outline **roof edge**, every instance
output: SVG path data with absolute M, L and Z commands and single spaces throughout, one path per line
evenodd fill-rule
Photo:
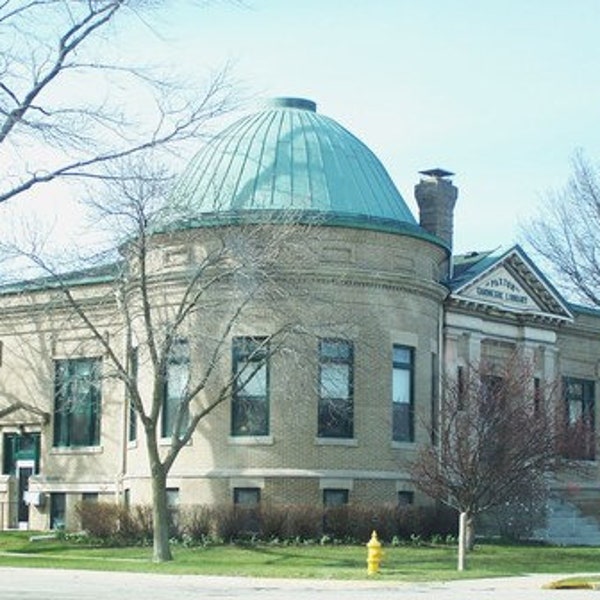
M 280 210 L 255 209 L 257 210 L 227 211 L 208 213 L 202 213 L 199 217 L 193 218 L 181 219 L 165 226 L 157 227 L 152 233 L 159 234 L 165 234 L 177 231 L 247 224 L 252 225 L 270 224 L 275 225 L 296 224 L 335 227 L 342 227 L 403 235 L 424 240 L 442 248 L 449 256 L 452 250 L 444 240 L 428 232 L 419 225 L 401 221 L 368 215 L 341 213 L 326 211 Z

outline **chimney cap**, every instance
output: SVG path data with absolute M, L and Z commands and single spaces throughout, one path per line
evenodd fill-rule
M 420 174 L 438 179 L 441 179 L 453 176 L 455 174 L 449 171 L 439 168 L 434 168 L 427 170 L 419 171 Z

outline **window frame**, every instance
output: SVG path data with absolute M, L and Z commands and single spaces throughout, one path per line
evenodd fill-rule
M 397 493 L 397 504 L 399 508 L 405 508 L 414 505 L 415 495 L 414 491 L 410 490 L 398 490 Z
M 50 530 L 62 530 L 66 528 L 66 506 L 67 494 L 64 492 L 50 492 L 49 509 L 49 526 Z
M 355 354 L 353 341 L 341 338 L 321 338 L 319 342 L 318 352 L 319 360 L 318 421 L 318 438 L 348 439 L 354 439 L 354 358 Z M 333 366 L 345 366 L 347 370 L 347 378 L 345 382 L 345 396 L 324 395 L 325 385 L 325 373 Z M 326 352 L 326 345 L 341 347 L 345 350 L 339 354 Z M 331 423 L 331 417 L 337 418 L 332 412 L 332 408 L 341 416 L 338 423 Z M 327 421 L 324 416 L 327 412 L 330 417 Z
M 270 435 L 270 352 L 268 336 L 235 336 L 232 340 L 232 350 L 231 375 L 233 379 L 231 406 L 230 433 L 232 437 L 262 437 Z M 248 393 L 248 389 L 264 380 L 264 386 L 259 394 L 253 393 Z M 244 379 L 243 374 L 249 371 L 249 377 Z M 252 415 L 257 415 L 259 419 L 252 419 Z M 264 369 L 264 376 L 260 375 Z
M 542 387 L 542 378 L 536 375 L 533 379 L 533 412 L 534 416 L 538 416 L 542 414 L 544 403 L 544 395 Z
M 102 357 L 79 357 L 81 358 L 54 359 L 54 401 L 53 424 L 53 448 L 69 448 L 96 447 L 100 445 L 101 435 L 102 376 Z M 89 365 L 88 388 L 85 392 L 86 398 L 85 411 L 77 412 L 73 410 L 75 403 L 71 395 L 81 393 L 77 386 L 86 381 L 86 373 L 78 375 L 76 371 L 77 367 L 85 364 Z M 77 424 L 73 422 L 76 415 L 86 414 L 87 426 L 87 434 L 81 442 L 75 434 L 81 432 Z M 81 398 L 76 398 L 76 403 L 80 402 Z
M 245 487 L 233 487 L 233 502 L 235 507 L 246 509 L 255 509 L 260 506 L 261 496 L 261 491 L 260 487 L 252 487 L 249 486 Z M 253 502 L 241 501 L 241 497 L 246 494 L 255 496 L 255 500 Z
M 322 496 L 323 508 L 328 509 L 335 508 L 349 505 L 350 490 L 346 488 L 324 488 L 322 491 Z
M 392 441 L 396 443 L 413 443 L 415 440 L 414 396 L 415 396 L 414 386 L 415 376 L 415 360 L 416 352 L 414 347 L 403 344 L 393 344 L 392 349 L 392 430 Z M 396 379 L 395 375 L 397 372 L 408 373 L 408 402 L 400 402 L 396 401 L 397 391 L 395 384 Z M 408 351 L 409 361 L 401 360 L 396 357 L 396 350 Z M 400 421 L 403 415 L 396 409 L 402 406 L 406 406 L 406 416 L 407 422 L 405 426 Z
M 564 452 L 565 458 L 580 460 L 596 460 L 596 454 L 596 380 L 578 377 L 563 376 L 563 394 L 565 426 L 565 445 Z M 570 410 L 575 401 L 580 402 L 581 406 L 575 420 Z M 572 386 L 581 386 L 581 394 L 576 396 L 569 393 Z
M 190 347 L 189 340 L 184 337 L 179 337 L 172 342 L 165 368 L 163 399 L 163 403 L 161 417 L 161 437 L 164 439 L 171 439 L 175 433 L 175 423 L 178 416 L 180 404 L 185 400 L 187 396 L 191 373 L 190 368 Z M 170 386 L 170 381 L 175 380 L 171 376 L 171 368 L 180 366 L 186 366 L 187 382 L 183 389 L 176 395 L 171 393 Z M 180 427 L 178 432 L 179 438 L 183 435 L 189 422 L 189 405 L 184 408 L 184 413 L 181 417 Z
M 260 511 L 262 491 L 260 487 L 253 487 L 248 486 L 244 487 L 233 487 L 233 504 L 234 510 L 239 520 L 240 527 L 241 531 L 249 534 L 258 533 L 260 530 Z M 253 502 L 240 502 L 242 495 L 254 496 Z
M 34 460 L 34 474 L 39 473 L 40 469 L 41 441 L 41 432 L 27 432 L 23 433 L 11 431 L 3 433 L 2 440 L 3 453 L 2 470 L 2 474 L 7 475 L 16 475 L 16 469 L 17 461 L 22 460 Z M 28 441 L 28 447 L 24 447 L 24 441 Z
M 431 352 L 431 399 L 430 416 L 431 420 L 430 441 L 433 446 L 437 446 L 439 442 L 440 412 L 440 369 L 439 358 L 437 352 Z
M 128 442 L 132 443 L 137 441 L 138 425 L 137 413 L 130 393 L 128 393 L 129 405 Z M 137 345 L 131 348 L 129 361 L 130 376 L 136 386 L 138 382 L 139 366 L 139 351 Z

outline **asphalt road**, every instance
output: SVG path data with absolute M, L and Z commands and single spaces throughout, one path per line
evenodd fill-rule
M 371 581 L 345 582 L 326 580 L 283 580 L 218 577 L 158 575 L 147 574 L 19 568 L 0 568 L 0 600 L 166 600 L 174 598 L 180 600 L 218 599 L 223 600 L 350 600 L 423 600 L 431 598 L 437 600 L 513 600 L 517 599 L 534 600 L 580 600 L 587 599 L 600 600 L 600 592 L 589 590 L 548 590 L 541 587 L 557 576 L 537 576 L 503 579 L 470 580 L 457 582 L 437 582 L 414 584 Z

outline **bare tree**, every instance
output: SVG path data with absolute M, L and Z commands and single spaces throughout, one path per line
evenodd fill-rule
M 206 121 L 219 115 L 232 105 L 232 96 L 226 69 L 211 77 L 203 90 L 187 81 L 183 85 L 173 76 L 173 65 L 164 65 L 160 71 L 145 65 L 127 63 L 119 28 L 143 27 L 152 45 L 154 33 L 142 17 L 165 2 L 146 0 L 5 0 L 0 3 L 0 188 L 0 204 L 41 184 L 60 179 L 84 179 L 106 177 L 102 167 L 114 160 L 157 148 L 172 149 L 189 139 L 205 134 Z M 121 50 L 118 54 L 114 50 L 115 43 Z
M 562 190 L 549 193 L 539 211 L 539 215 L 524 226 L 523 231 L 526 240 L 546 262 L 549 270 L 555 274 L 559 284 L 573 296 L 588 305 L 600 306 L 600 174 L 597 167 L 586 158 L 583 153 L 579 152 L 573 157 L 571 178 Z
M 494 508 L 512 503 L 517 505 L 528 496 L 538 502 L 544 502 L 546 490 L 546 477 L 554 468 L 557 449 L 552 395 L 549 390 L 542 391 L 534 382 L 531 367 L 515 354 L 502 366 L 483 362 L 461 368 L 457 377 L 446 380 L 440 411 L 440 423 L 435 435 L 437 445 L 422 448 L 410 469 L 415 485 L 429 496 L 448 505 L 465 514 L 467 523 L 466 547 L 471 547 L 474 539 L 474 518 Z
M 299 282 L 285 277 L 285 263 L 305 255 L 307 226 L 299 226 L 284 214 L 263 224 L 241 223 L 231 228 L 170 229 L 159 217 L 170 177 L 145 162 L 127 165 L 128 177 L 116 177 L 97 207 L 112 230 L 127 234 L 112 262 L 95 265 L 88 259 L 86 270 L 64 274 L 51 265 L 34 248 L 26 255 L 49 276 L 34 283 L 31 302 L 43 308 L 43 318 L 68 323 L 70 329 L 85 329 L 102 351 L 102 379 L 120 380 L 143 429 L 151 479 L 154 532 L 154 560 L 170 560 L 167 495 L 167 477 L 174 462 L 202 422 L 234 393 L 250 387 L 254 378 L 263 376 L 263 368 L 270 357 L 287 349 L 290 336 L 301 332 L 301 320 L 292 308 L 302 302 Z M 232 338 L 240 321 L 264 327 L 265 336 L 244 338 L 236 368 L 227 368 L 232 349 Z M 240 393 L 241 410 L 247 416 L 247 427 L 261 427 L 251 395 Z M 76 284 L 78 279 L 101 275 L 101 283 L 92 288 Z M 165 435 L 171 436 L 168 448 L 160 443 Z

